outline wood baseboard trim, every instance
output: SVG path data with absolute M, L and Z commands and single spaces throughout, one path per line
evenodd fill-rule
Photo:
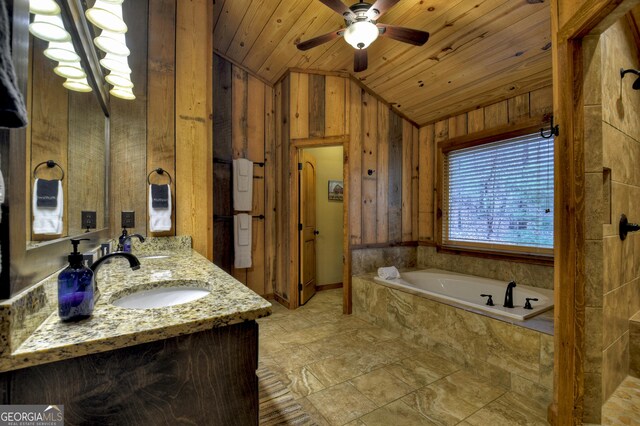
M 286 300 L 280 296 L 276 294 L 274 294 L 274 300 L 288 309 L 291 309 L 290 302 Z
M 260 296 L 268 300 L 275 300 L 275 294 L 273 293 L 268 293 Z
M 317 292 L 335 289 L 341 288 L 343 287 L 343 283 L 341 282 L 337 282 L 339 283 L 333 283 L 329 284 L 319 285 L 316 286 L 316 290 Z

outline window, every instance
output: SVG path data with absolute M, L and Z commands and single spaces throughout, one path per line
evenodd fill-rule
M 537 133 L 446 152 L 444 156 L 444 184 L 442 232 L 442 245 L 451 246 L 545 254 L 552 254 L 553 244 L 553 140 L 541 138 Z

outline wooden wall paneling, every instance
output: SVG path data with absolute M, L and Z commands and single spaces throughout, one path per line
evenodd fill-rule
M 247 158 L 254 162 L 264 162 L 265 156 L 265 84 L 251 75 L 248 78 L 248 92 L 247 135 L 248 141 Z M 265 244 L 265 221 L 255 218 L 252 223 L 252 267 L 247 269 L 246 284 L 258 294 L 265 294 L 265 266 L 264 262 Z M 265 167 L 254 166 L 252 215 L 264 215 L 265 203 Z
M 463 113 L 450 118 L 449 119 L 449 136 L 450 138 L 458 136 L 462 136 L 467 134 L 467 114 Z
M 388 199 L 389 230 L 388 234 L 390 243 L 396 243 L 402 241 L 402 198 L 403 152 L 402 148 L 403 120 L 399 115 L 392 111 L 389 114 L 389 129 L 388 133 L 389 147 L 389 173 L 388 188 L 389 192 Z
M 412 222 L 412 241 L 418 241 L 419 237 L 419 131 L 417 127 L 412 125 L 412 129 L 413 133 L 412 138 L 412 156 L 411 179 L 411 187 L 412 193 L 411 202 L 412 208 L 411 212 Z
M 147 163 L 146 159 L 147 149 L 147 62 L 148 6 L 147 2 L 124 2 L 123 7 L 123 15 L 126 22 L 135 22 L 137 25 L 131 25 L 127 34 L 128 45 L 130 49 L 129 64 L 132 70 L 131 77 L 135 85 L 133 89 L 136 99 L 132 101 L 112 97 L 110 102 L 111 110 L 110 128 L 111 140 L 111 186 L 111 192 L 112 232 L 116 235 L 120 235 L 121 223 L 121 211 L 135 211 L 135 229 L 130 229 L 129 232 L 147 235 Z
M 289 250 L 288 225 L 289 227 L 289 193 L 288 189 L 289 167 L 290 120 L 290 96 L 291 76 L 289 75 L 282 81 L 281 88 L 281 123 L 280 121 L 281 131 L 280 146 L 277 148 L 280 167 L 277 179 L 277 187 L 279 192 L 278 203 L 278 226 L 277 230 L 278 242 L 278 256 L 279 260 L 278 269 L 278 291 L 275 293 L 291 305 L 289 285 L 289 270 L 288 266 Z
M 147 99 L 147 174 L 159 167 L 164 168 L 175 180 L 175 48 L 176 0 L 149 0 L 148 50 Z M 170 187 L 172 200 L 172 230 L 164 232 L 147 232 L 151 236 L 168 236 L 175 235 L 175 201 L 176 197 L 175 183 Z M 151 183 L 167 183 L 166 176 L 159 176 L 153 173 Z
M 377 218 L 377 182 L 378 174 L 376 170 L 377 166 L 377 117 L 378 101 L 372 96 L 363 91 L 362 96 L 363 118 L 363 144 L 362 177 L 362 244 L 371 244 L 377 242 L 377 232 L 376 228 Z
M 72 207 L 68 210 L 68 234 L 73 236 L 81 234 L 84 230 L 81 225 L 81 211 L 95 211 L 98 228 L 103 228 L 105 213 L 105 132 L 105 118 L 102 110 L 94 97 L 85 93 L 79 93 L 69 91 L 68 165 L 65 177 L 68 190 L 64 195 L 64 202 Z
M 242 69 L 236 66 L 232 66 L 232 134 L 233 159 L 243 158 L 247 158 L 248 146 L 248 73 Z
M 419 241 L 434 241 L 433 229 L 434 209 L 434 180 L 435 172 L 434 167 L 435 163 L 434 158 L 434 125 L 428 125 L 419 129 L 419 195 L 418 199 L 419 205 Z
M 448 121 L 446 120 L 442 120 L 437 122 L 434 124 L 435 141 L 437 143 L 448 139 Z
M 206 0 L 190 0 L 177 2 L 176 45 L 176 176 L 176 230 L 178 235 L 191 235 L 193 240 L 193 248 L 208 259 L 212 260 L 213 234 L 213 205 L 212 182 L 213 178 L 212 104 L 212 33 L 213 4 Z
M 549 86 L 530 92 L 530 116 L 533 118 L 538 117 L 542 117 L 553 112 L 553 93 L 552 88 L 553 87 Z
M 478 108 L 467 113 L 468 127 L 468 134 L 478 132 L 484 130 L 484 108 Z
M 364 156 L 363 145 L 363 134 L 362 130 L 363 120 L 363 116 L 362 89 L 353 82 L 349 82 L 350 97 L 350 122 L 349 131 L 350 137 L 349 141 L 348 156 L 350 169 L 349 186 L 349 192 L 350 196 L 348 200 L 349 204 L 350 218 L 349 237 L 351 245 L 358 245 L 362 243 L 362 209 L 363 205 L 362 192 L 362 161 Z
M 389 179 L 389 108 L 380 102 L 378 102 L 377 129 L 366 129 L 369 131 L 377 131 L 377 168 L 376 166 L 377 186 L 376 203 L 378 207 L 376 215 L 376 243 L 385 243 L 389 241 L 389 212 L 388 205 Z
M 413 162 L 412 158 L 413 152 L 412 142 L 413 136 L 413 127 L 411 123 L 403 119 L 402 151 L 403 149 L 402 182 L 402 242 L 412 241 L 412 170 L 411 170 Z
M 509 123 L 508 106 L 508 101 L 503 101 L 492 105 L 485 107 L 485 129 L 502 126 Z
M 325 76 L 317 74 L 309 74 L 309 137 L 325 137 Z
M 330 76 L 326 76 L 325 93 L 325 136 L 334 136 L 346 134 L 345 120 L 346 92 L 348 81 L 344 77 Z
M 264 177 L 265 217 L 264 223 L 265 229 L 265 257 L 264 261 L 265 269 L 265 295 L 269 295 L 274 293 L 276 274 L 276 229 L 275 225 L 276 211 L 275 176 L 276 169 L 275 154 L 276 125 L 277 121 L 275 110 L 275 90 L 267 86 L 265 89 L 265 151 L 264 155 L 265 161 Z
M 233 159 L 232 146 L 232 64 L 215 54 L 213 60 L 214 69 L 213 74 L 213 96 L 214 100 L 213 111 L 213 157 L 224 160 L 229 160 Z M 232 170 L 230 165 L 226 164 L 214 163 L 213 168 L 213 190 L 215 199 L 213 211 L 214 215 L 227 216 L 233 215 L 232 196 Z M 213 228 L 214 246 L 213 257 L 213 262 L 227 272 L 231 274 L 233 266 L 233 225 L 232 221 L 214 221 Z
M 301 139 L 309 137 L 309 75 L 301 73 L 290 73 L 290 88 L 291 92 L 290 109 L 290 135 L 291 139 Z
M 29 215 L 26 220 L 30 231 L 33 218 L 30 205 L 33 195 L 33 188 L 34 182 L 33 171 L 38 164 L 44 161 L 53 160 L 61 166 L 67 175 L 68 173 L 69 104 L 68 91 L 62 85 L 62 79 L 54 73 L 53 68 L 58 65 L 44 56 L 43 52 L 47 47 L 47 43 L 34 37 L 30 38 L 35 41 L 32 53 L 31 79 L 32 93 L 38 93 L 37 97 L 32 95 L 31 114 L 29 126 L 31 142 L 31 163 L 27 169 L 29 186 L 28 184 Z M 62 236 L 67 235 L 68 225 L 68 186 L 69 178 L 62 180 L 63 194 L 63 225 Z M 58 168 L 49 169 L 44 165 L 38 171 L 38 177 L 45 179 L 60 179 L 60 173 Z M 40 241 L 60 238 L 60 235 L 46 235 L 29 233 L 26 240 Z
M 521 119 L 529 118 L 529 92 L 521 95 L 513 97 L 508 100 L 508 121 L 511 123 L 515 122 Z

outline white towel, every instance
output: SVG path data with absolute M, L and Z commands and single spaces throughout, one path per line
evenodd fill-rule
M 378 268 L 378 276 L 383 279 L 395 279 L 400 278 L 400 274 L 398 270 L 395 266 L 392 266 L 388 267 L 382 267 Z
M 37 206 L 37 189 L 39 179 L 35 179 L 32 200 L 32 206 L 33 220 L 32 231 L 34 234 L 57 235 L 62 234 L 63 226 L 63 222 L 62 220 L 64 209 L 62 181 L 58 181 L 58 188 L 57 203 L 55 208 L 43 208 Z
M 170 231 L 172 228 L 172 208 L 171 187 L 168 188 L 168 208 L 153 208 L 152 192 L 150 184 L 148 190 L 149 198 L 148 202 L 149 218 L 149 226 L 151 232 L 159 232 Z
M 242 268 L 250 268 L 252 265 L 252 259 L 251 255 L 252 247 L 252 219 L 251 215 L 242 213 L 244 214 L 236 214 L 234 217 L 234 267 L 239 269 Z
M 253 162 L 246 159 L 236 159 L 232 161 L 233 175 L 233 194 L 234 210 L 239 211 L 251 211 L 253 198 L 252 199 L 253 177 Z

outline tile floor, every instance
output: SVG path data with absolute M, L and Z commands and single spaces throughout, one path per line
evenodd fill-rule
M 604 405 L 602 412 L 602 424 L 610 426 L 633 425 L 640 425 L 640 379 L 629 376 L 623 382 L 616 390 Z
M 319 292 L 306 305 L 295 311 L 290 311 L 275 302 L 272 316 L 260 320 L 260 362 L 275 374 L 286 385 L 297 402 L 302 405 L 318 425 L 470 425 L 486 426 L 546 425 L 546 407 L 532 407 L 526 398 L 498 387 L 487 384 L 483 378 L 400 338 L 399 336 L 354 317 L 342 315 L 342 289 Z

